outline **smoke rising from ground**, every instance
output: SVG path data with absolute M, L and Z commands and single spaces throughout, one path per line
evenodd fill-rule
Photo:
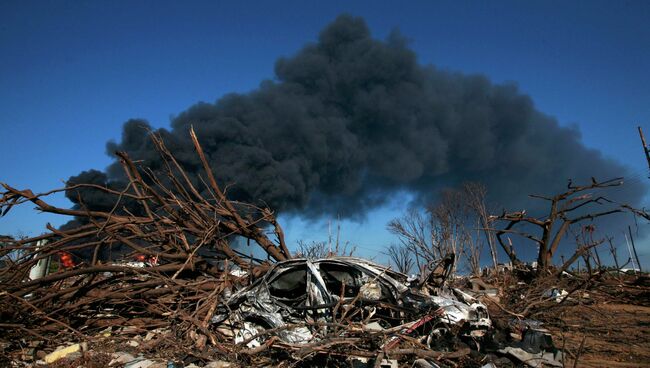
M 374 39 L 363 19 L 342 15 L 322 31 L 316 43 L 307 45 L 293 56 L 282 58 L 275 63 L 275 80 L 262 82 L 259 88 L 249 93 L 227 95 L 212 103 L 198 103 L 174 118 L 169 129 L 157 129 L 171 150 L 195 179 L 201 168 L 189 138 L 189 126 L 193 125 L 220 183 L 229 186 L 228 193 L 235 199 L 266 203 L 272 208 L 285 213 L 300 211 L 300 215 L 315 218 L 325 215 L 362 216 L 367 210 L 384 203 L 398 191 L 409 191 L 425 202 L 434 198 L 436 189 L 466 181 L 480 181 L 487 186 L 491 201 L 507 205 L 524 205 L 529 193 L 547 194 L 563 190 L 569 178 L 577 180 L 595 177 L 602 180 L 626 175 L 627 169 L 583 145 L 577 129 L 560 127 L 555 119 L 536 110 L 530 98 L 511 84 L 495 85 L 484 76 L 456 73 L 418 64 L 416 55 L 399 34 L 393 33 L 384 41 Z M 107 144 L 108 153 L 120 150 L 154 168 L 159 167 L 158 156 L 147 136 L 148 122 L 132 119 L 125 124 L 121 142 Z M 69 181 L 105 183 L 117 188 L 124 179 L 118 163 L 114 163 L 105 172 L 86 171 Z M 626 184 L 625 201 L 636 205 L 646 191 L 640 184 Z M 97 192 L 81 191 L 81 198 L 88 206 L 110 206 Z M 74 203 L 79 201 L 76 193 L 68 193 Z

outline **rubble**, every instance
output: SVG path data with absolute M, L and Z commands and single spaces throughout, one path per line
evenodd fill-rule
M 48 225 L 49 232 L 36 237 L 6 242 L 1 251 L 4 266 L 0 270 L 0 303 L 2 307 L 2 320 L 12 322 L 3 326 L 0 339 L 10 349 L 20 349 L 19 340 L 26 335 L 42 338 L 43 334 L 57 336 L 71 334 L 82 339 L 89 339 L 108 327 L 124 327 L 127 322 L 138 331 L 173 326 L 173 334 L 189 338 L 192 331 L 198 346 L 209 340 L 214 345 L 219 338 L 206 327 L 222 292 L 245 280 L 228 272 L 234 266 L 251 273 L 262 272 L 270 262 L 250 259 L 231 248 L 229 239 L 238 236 L 257 244 L 274 262 L 291 258 L 285 244 L 282 230 L 269 209 L 229 201 L 215 182 L 197 139 L 193 136 L 199 158 L 204 165 L 209 185 L 200 191 L 187 177 L 182 168 L 167 149 L 160 138 L 152 135 L 152 142 L 157 148 L 166 167 L 157 173 L 139 166 L 124 153 L 119 153 L 125 174 L 132 181 L 121 191 L 89 184 L 80 184 L 40 195 L 3 184 L 5 190 L 0 197 L 0 213 L 5 216 L 15 206 L 27 202 L 33 203 L 42 211 L 75 217 L 79 225 L 66 230 L 56 229 Z M 109 212 L 58 208 L 43 199 L 50 193 L 63 191 L 94 190 L 113 197 L 115 204 Z M 49 275 L 28 280 L 27 275 L 43 259 L 57 260 L 63 254 L 67 259 L 74 257 L 74 263 L 62 262 Z M 148 261 L 137 265 L 128 260 L 143 256 Z M 267 236 L 269 227 L 274 230 L 275 240 Z
M 644 276 L 572 273 L 542 274 L 520 265 L 487 273 L 484 277 L 451 277 L 456 260 L 453 254 L 425 267 L 419 275 L 410 276 L 363 259 L 351 257 L 293 258 L 284 241 L 283 231 L 270 209 L 229 200 L 215 181 L 196 137 L 192 135 L 200 163 L 206 171 L 203 188 L 192 182 L 158 136 L 151 137 L 166 166 L 156 172 L 119 153 L 129 185 L 121 190 L 81 184 L 59 190 L 96 190 L 114 198 L 115 206 L 109 211 L 58 208 L 44 201 L 49 193 L 37 194 L 3 184 L 0 211 L 4 216 L 15 206 L 29 201 L 45 212 L 75 216 L 79 225 L 61 230 L 50 226 L 48 233 L 28 239 L 2 239 L 0 278 L 0 330 L 1 366 L 52 365 L 56 367 L 87 365 L 136 368 L 277 366 L 424 367 L 466 367 L 565 366 L 565 360 L 577 361 L 582 351 L 556 332 L 567 325 L 550 311 L 613 298 L 624 299 L 628 289 L 639 287 L 641 299 L 649 287 Z M 253 257 L 232 246 L 233 236 L 257 245 L 263 259 Z M 601 287 L 613 277 L 618 287 Z M 635 283 L 627 284 L 622 277 L 635 277 Z M 556 346 L 558 335 L 563 343 Z

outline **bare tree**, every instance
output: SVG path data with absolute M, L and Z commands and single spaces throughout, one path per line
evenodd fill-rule
M 481 239 L 481 233 L 486 232 L 490 221 L 485 203 L 485 189 L 482 185 L 475 183 L 466 183 L 459 189 L 446 189 L 440 192 L 438 203 L 428 206 L 424 211 L 416 209 L 410 209 L 403 217 L 394 219 L 388 223 L 388 230 L 398 236 L 401 246 L 413 253 L 418 268 L 422 268 L 423 263 L 428 264 L 446 257 L 450 254 L 456 255 L 455 259 L 465 259 L 468 267 L 473 274 L 480 274 L 481 256 L 484 243 Z M 493 235 L 487 233 L 488 245 Z M 496 252 L 492 252 L 494 261 L 496 264 Z M 454 263 L 454 270 L 458 267 Z
M 427 264 L 429 258 L 440 258 L 440 255 L 436 253 L 437 249 L 434 246 L 433 241 L 434 235 L 430 232 L 432 231 L 429 227 L 429 221 L 422 212 L 415 209 L 409 209 L 403 217 L 391 220 L 387 226 L 388 230 L 392 233 L 396 235 L 402 246 L 411 251 L 415 258 L 418 269 L 421 269 L 423 264 Z
M 463 245 L 468 238 L 465 221 L 467 214 L 466 209 L 461 192 L 455 189 L 444 189 L 440 195 L 440 199 L 439 204 L 429 207 L 430 218 L 432 227 L 438 236 L 438 246 L 441 250 L 440 253 L 446 255 L 450 253 L 457 254 L 461 253 Z
M 414 263 L 413 255 L 409 248 L 403 245 L 391 244 L 387 249 L 387 254 L 389 257 L 392 264 L 396 267 L 398 271 L 405 274 L 409 274 L 412 270 Z
M 609 250 L 612 256 L 612 258 L 614 261 L 616 269 L 618 270 L 620 269 L 618 260 L 618 256 L 616 247 L 613 244 L 613 237 L 609 237 L 608 236 L 607 241 L 609 245 Z
M 598 191 L 606 188 L 618 186 L 623 183 L 622 178 L 613 179 L 598 183 L 594 178 L 589 185 L 576 186 L 569 182 L 568 190 L 552 197 L 533 195 L 531 197 L 544 200 L 550 202 L 550 208 L 547 216 L 540 218 L 529 216 L 526 211 L 506 213 L 490 218 L 494 221 L 506 222 L 507 224 L 504 228 L 495 230 L 496 236 L 500 244 L 513 263 L 519 262 L 512 245 L 504 243 L 503 234 L 515 234 L 530 240 L 539 247 L 537 260 L 539 272 L 547 269 L 552 263 L 552 259 L 558 248 L 562 239 L 573 224 L 623 211 L 623 207 L 609 200 L 603 196 L 595 196 L 590 190 Z M 601 211 L 583 213 L 592 205 L 599 205 L 610 206 Z M 579 247 L 580 254 L 576 258 L 571 257 L 572 262 L 591 248 Z M 532 226 L 537 232 L 529 232 L 522 225 Z
M 299 258 L 317 259 L 324 258 L 328 257 L 330 255 L 327 248 L 325 242 L 319 241 L 313 241 L 309 243 L 303 240 L 298 240 L 297 244 L 297 248 L 294 253 L 294 257 Z
M 313 259 L 325 258 L 335 256 L 353 256 L 357 249 L 356 245 L 351 244 L 348 240 L 342 243 L 341 238 L 341 230 L 340 217 L 337 217 L 336 230 L 336 236 L 333 243 L 332 225 L 331 221 L 328 221 L 328 237 L 327 241 L 315 241 L 307 242 L 303 240 L 298 240 L 297 244 L 297 248 L 294 253 L 294 257 Z
M 481 257 L 483 250 L 483 243 L 481 240 L 481 232 L 485 232 L 481 226 L 481 219 L 476 217 L 475 224 L 476 226 L 473 234 L 471 234 L 471 230 L 467 230 L 461 250 L 467 262 L 469 268 L 472 275 L 480 275 L 481 271 Z
M 294 253 L 294 257 L 313 259 L 325 258 L 335 256 L 353 256 L 357 249 L 355 245 L 352 244 L 348 241 L 341 243 L 341 234 L 340 219 L 337 219 L 337 230 L 335 242 L 336 243 L 332 244 L 331 222 L 328 223 L 329 232 L 327 241 L 315 241 L 307 242 L 303 240 L 299 240 L 297 243 L 297 248 Z
M 596 247 L 604 243 L 605 239 L 595 240 L 593 236 L 595 232 L 595 226 L 589 223 L 588 225 L 582 226 L 579 233 L 574 234 L 577 247 L 573 255 L 566 261 L 565 260 L 556 272 L 556 275 L 560 275 L 570 267 L 574 262 L 580 258 L 584 260 L 587 271 L 590 277 L 593 275 L 593 268 L 591 262 L 594 257 L 591 251 L 595 251 Z M 596 259 L 597 264 L 599 269 L 601 267 L 600 260 Z
M 388 225 L 388 230 L 397 236 L 399 241 L 403 247 L 407 249 L 414 255 L 417 266 L 420 270 L 425 266 L 448 255 L 457 253 L 456 245 L 457 241 L 456 237 L 449 232 L 452 227 L 452 220 L 444 214 L 443 209 L 438 209 L 437 214 L 431 211 L 436 209 L 433 207 L 425 211 L 414 209 L 409 209 L 407 213 L 402 217 L 391 220 Z
M 468 207 L 475 213 L 489 248 L 492 263 L 495 270 L 497 269 L 498 261 L 495 236 L 493 232 L 488 230 L 491 229 L 490 212 L 486 204 L 486 200 L 487 190 L 483 184 L 474 182 L 467 182 L 462 185 L 462 190 Z

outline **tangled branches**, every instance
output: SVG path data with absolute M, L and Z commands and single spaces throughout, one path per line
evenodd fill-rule
M 143 324 L 159 325 L 166 323 L 183 327 L 180 332 L 199 331 L 191 336 L 200 345 L 205 345 L 206 338 L 216 344 L 217 336 L 206 328 L 222 293 L 238 280 L 228 272 L 233 265 L 254 274 L 261 272 L 272 262 L 291 258 L 284 241 L 283 232 L 272 211 L 255 205 L 230 201 L 217 183 L 193 129 L 190 135 L 205 173 L 201 190 L 191 180 L 159 136 L 151 134 L 151 139 L 163 163 L 163 170 L 154 171 L 137 163 L 124 152 L 116 152 L 129 183 L 121 190 L 94 184 L 78 184 L 36 195 L 30 189 L 20 190 L 4 183 L 0 199 L 0 213 L 4 216 L 15 206 L 28 202 L 34 203 L 39 211 L 75 217 L 78 225 L 64 230 L 47 225 L 48 232 L 39 236 L 9 242 L 0 249 L 0 304 L 3 324 L 0 341 L 9 346 L 16 337 L 28 334 L 37 337 L 61 333 L 88 336 L 101 328 L 122 323 L 125 318 L 139 318 Z M 114 205 L 110 211 L 99 211 L 82 205 L 72 209 L 60 208 L 49 204 L 45 198 L 53 192 L 98 191 L 113 198 Z M 74 262 L 62 266 L 43 277 L 30 279 L 29 274 L 38 263 L 72 256 Z M 256 244 L 267 254 L 267 260 L 255 260 L 239 251 L 233 245 L 237 237 Z M 135 256 L 144 261 L 139 263 L 130 262 Z

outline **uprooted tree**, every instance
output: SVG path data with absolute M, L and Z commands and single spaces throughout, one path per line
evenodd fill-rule
M 190 134 L 205 174 L 203 196 L 158 135 L 150 135 L 164 165 L 162 170 L 155 172 L 136 163 L 124 152 L 116 152 L 129 183 L 121 190 L 92 184 L 76 184 L 41 194 L 35 194 L 30 190 L 20 190 L 3 183 L 4 190 L 0 198 L 0 214 L 4 216 L 15 206 L 28 202 L 35 204 L 38 210 L 55 214 L 73 216 L 81 220 L 77 226 L 63 230 L 47 225 L 48 232 L 39 236 L 8 242 L 0 251 L 0 308 L 3 320 L 12 322 L 3 324 L 0 340 L 11 342 L 14 336 L 29 334 L 40 337 L 45 331 L 73 332 L 81 336 L 98 328 L 121 323 L 121 320 L 96 318 L 91 321 L 79 315 L 96 313 L 106 304 L 136 318 L 151 317 L 150 323 L 176 320 L 183 331 L 201 331 L 203 338 L 192 335 L 199 345 L 204 345 L 206 337 L 214 342 L 217 336 L 206 328 L 218 301 L 219 292 L 228 286 L 231 276 L 227 271 L 233 264 L 254 274 L 262 271 L 269 261 L 280 261 L 292 258 L 284 242 L 283 232 L 271 209 L 229 200 L 216 181 L 193 129 Z M 111 211 L 99 211 L 84 207 L 72 209 L 60 208 L 49 204 L 45 199 L 50 193 L 77 190 L 96 190 L 114 199 Z M 74 255 L 75 263 L 42 278 L 28 280 L 29 271 L 40 260 Z M 267 259 L 255 262 L 231 243 L 236 236 L 255 243 L 267 254 Z M 132 267 L 119 260 L 128 260 L 137 255 L 152 260 L 148 267 Z M 275 240 L 270 239 L 268 233 L 274 234 Z
M 585 185 L 575 185 L 569 181 L 568 190 L 554 196 L 530 195 L 534 198 L 548 201 L 550 207 L 547 215 L 540 218 L 528 215 L 525 210 L 518 212 L 504 212 L 498 216 L 491 216 L 490 221 L 506 223 L 503 228 L 494 229 L 498 242 L 513 263 L 520 263 L 510 239 L 504 239 L 505 235 L 510 234 L 517 235 L 529 240 L 538 247 L 537 264 L 539 273 L 547 270 L 553 263 L 552 261 L 563 239 L 568 233 L 572 226 L 590 220 L 631 209 L 629 206 L 619 204 L 601 195 L 594 195 L 594 191 L 601 191 L 607 188 L 623 185 L 623 178 L 617 178 L 600 182 L 592 177 L 592 183 Z M 575 260 L 602 242 L 593 241 L 580 244 L 567 263 Z M 601 211 L 593 211 L 592 207 L 597 205 L 604 206 Z M 560 269 L 566 268 L 566 262 Z

